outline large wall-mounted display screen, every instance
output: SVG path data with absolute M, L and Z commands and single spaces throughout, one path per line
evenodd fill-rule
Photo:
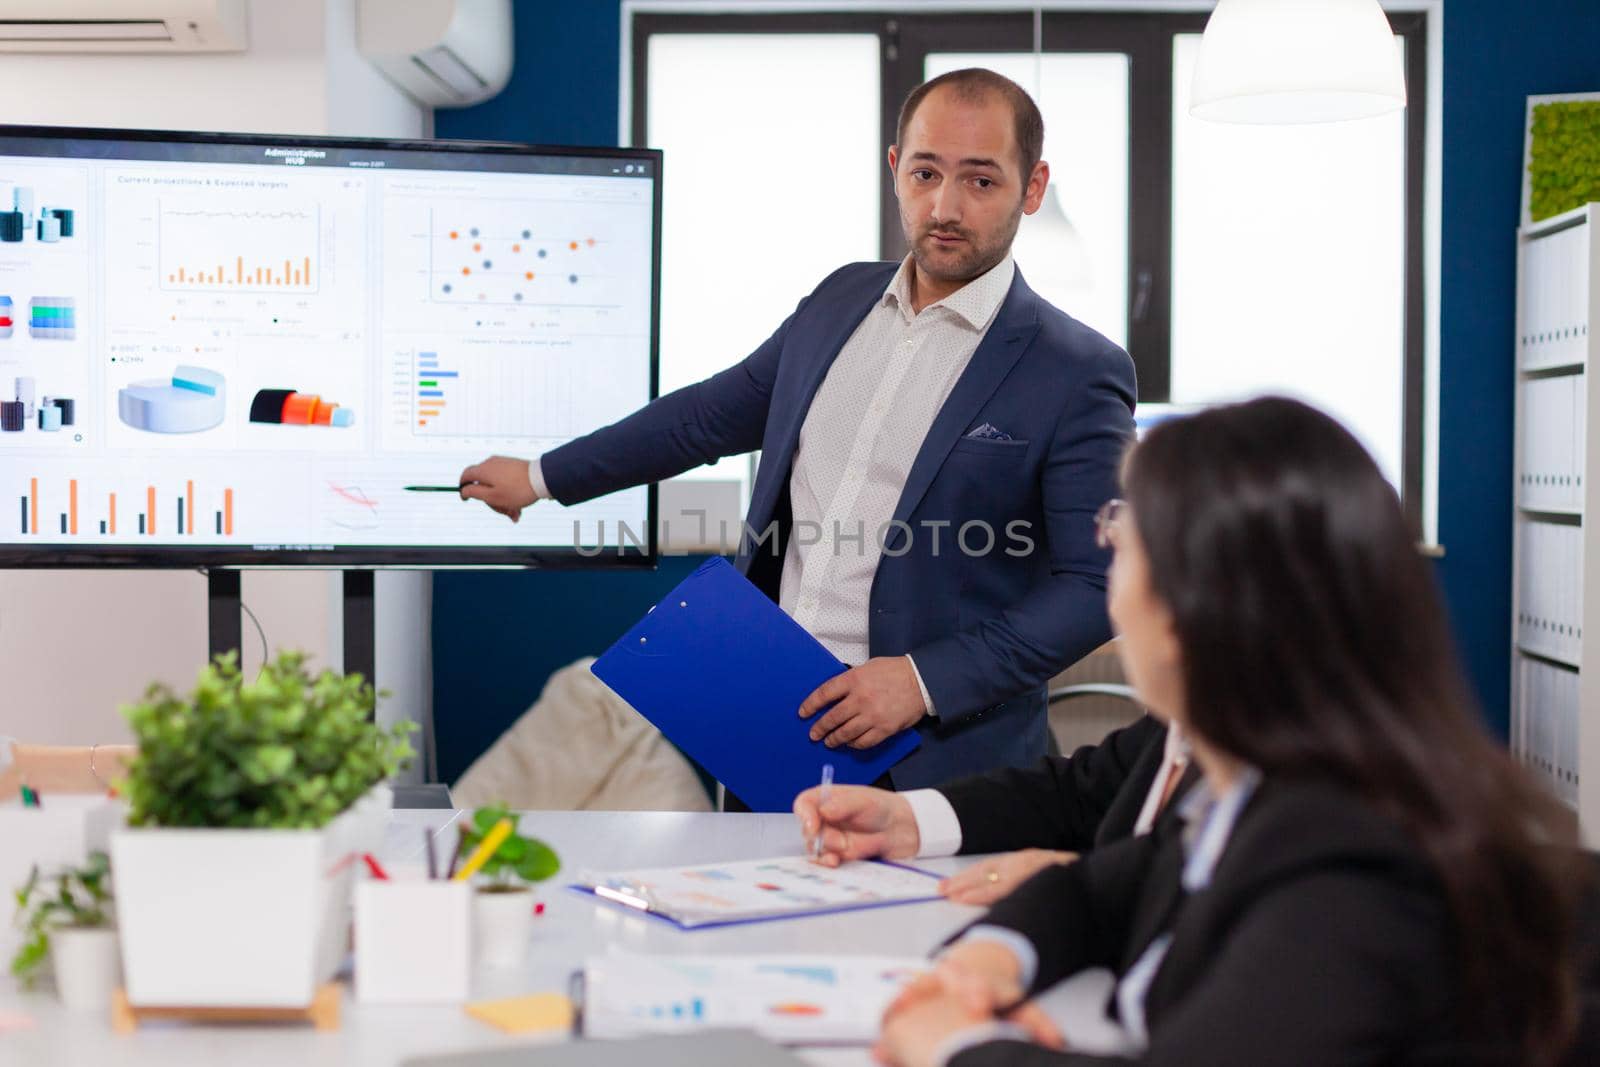
M 531 458 L 646 404 L 656 393 L 661 154 L 635 150 L 0 127 L 0 564 L 49 566 L 630 564 L 654 561 L 654 490 L 639 487 L 568 509 L 545 501 L 513 524 L 480 504 L 407 486 L 455 484 L 463 467 L 497 453 Z

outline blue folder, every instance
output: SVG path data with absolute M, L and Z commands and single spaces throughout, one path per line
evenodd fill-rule
M 847 668 L 723 558 L 715 556 L 693 572 L 593 664 L 592 672 L 755 811 L 790 811 L 796 794 L 818 784 L 823 765 L 833 763 L 836 783 L 869 784 L 921 744 L 915 730 L 904 731 L 870 749 L 830 748 L 808 737 L 816 718 L 800 719 L 797 708 L 822 683 Z

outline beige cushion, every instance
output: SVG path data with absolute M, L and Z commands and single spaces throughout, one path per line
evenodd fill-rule
M 473 763 L 451 789 L 456 805 L 469 808 L 499 801 L 521 810 L 665 810 L 710 811 L 711 805 L 698 776 L 680 753 L 649 723 L 591 673 L 592 658 L 584 658 L 553 673 L 537 701 Z

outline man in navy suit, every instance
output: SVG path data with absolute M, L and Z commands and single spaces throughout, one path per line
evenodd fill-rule
M 737 565 L 851 669 L 820 687 L 797 711 L 828 746 L 870 747 L 907 728 L 922 733 L 922 745 L 889 773 L 895 788 L 928 787 L 959 775 L 1033 761 L 1046 749 L 1045 682 L 1109 637 L 1104 594 L 1107 557 L 1096 545 L 1094 515 L 1115 492 L 1117 463 L 1131 434 L 1136 381 L 1130 359 L 1118 346 L 1039 298 L 1024 282 L 1009 253 L 1022 216 L 1038 210 L 1049 180 L 1039 109 L 1019 86 L 987 70 L 965 70 L 935 78 L 908 95 L 888 157 L 910 254 L 900 263 L 851 263 L 824 280 L 762 346 L 740 363 L 530 462 L 495 456 L 462 472 L 463 492 L 513 519 L 542 496 L 570 505 L 759 448 L 762 454 Z

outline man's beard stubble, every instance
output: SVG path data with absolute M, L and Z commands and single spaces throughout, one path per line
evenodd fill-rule
M 964 228 L 929 224 L 912 227 L 902 215 L 902 229 L 915 262 L 924 275 L 944 281 L 967 282 L 985 273 L 1003 260 L 1009 251 L 1017 233 L 1022 215 L 1022 203 L 1020 199 L 1006 226 L 994 235 L 989 243 L 979 244 L 973 232 Z M 966 242 L 964 251 L 957 257 L 936 257 L 928 251 L 926 243 L 934 233 L 958 237 Z

